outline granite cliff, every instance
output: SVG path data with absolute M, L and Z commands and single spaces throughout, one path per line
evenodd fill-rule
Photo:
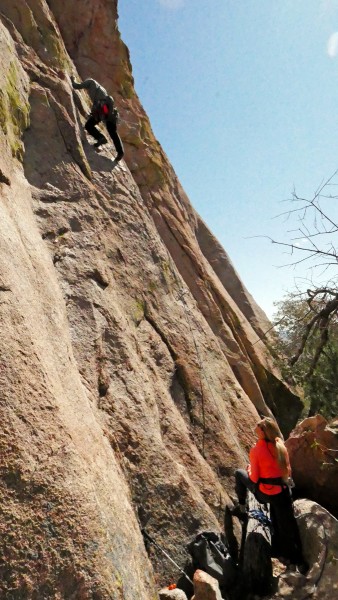
M 274 412 L 286 434 L 293 428 L 302 404 L 282 381 L 262 336 L 270 324 L 243 285 L 227 255 L 191 205 L 153 132 L 134 89 L 128 51 L 118 33 L 116 0 L 0 0 L 0 204 L 1 434 L 1 476 L 0 597 L 12 599 L 147 599 L 156 597 L 156 588 L 170 580 L 174 572 L 162 556 L 153 551 L 149 561 L 140 530 L 144 525 L 181 565 L 185 559 L 184 544 L 201 528 L 221 528 L 223 508 L 233 487 L 233 468 L 245 464 L 257 415 Z M 119 129 L 126 148 L 125 162 L 112 172 L 109 150 L 96 153 L 86 139 L 82 127 L 90 106 L 86 94 L 72 92 L 69 76 L 97 78 L 114 96 L 122 117 Z

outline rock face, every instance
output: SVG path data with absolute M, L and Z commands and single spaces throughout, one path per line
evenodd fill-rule
M 134 91 L 128 54 L 117 29 L 117 6 L 114 0 L 81 0 L 69 3 L 57 0 L 1 0 L 0 29 L 0 204 L 1 434 L 1 476 L 0 597 L 11 599 L 148 599 L 156 596 L 155 590 L 178 575 L 157 549 L 149 548 L 150 561 L 139 528 L 144 525 L 181 566 L 186 561 L 185 544 L 200 529 L 219 529 L 235 466 L 244 466 L 258 413 L 274 412 L 287 432 L 292 428 L 302 404 L 281 381 L 263 341 L 256 342 L 268 328 L 265 316 L 249 296 L 226 255 L 191 206 L 153 132 Z M 78 76 L 98 77 L 115 97 L 124 119 L 120 129 L 126 148 L 126 164 L 112 171 L 110 150 L 97 154 L 85 138 L 82 128 L 89 106 L 86 94 L 73 94 L 67 73 Z
M 300 495 L 311 498 L 325 507 L 338 518 L 338 498 L 337 494 L 338 484 L 338 420 L 328 423 L 322 416 L 318 415 L 304 420 L 293 430 L 286 444 L 289 452 L 295 482 Z

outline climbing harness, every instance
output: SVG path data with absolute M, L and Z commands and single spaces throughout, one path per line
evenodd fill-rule
M 119 112 L 115 106 L 109 108 L 108 101 L 109 97 L 106 99 L 102 99 L 95 102 L 93 106 L 91 111 L 91 115 L 98 123 L 103 120 L 105 121 L 108 117 L 113 121 L 116 126 L 119 121 Z
M 146 540 L 154 545 L 157 549 L 161 551 L 164 556 L 176 567 L 189 582 L 193 585 L 193 583 L 189 576 L 184 571 L 169 555 L 151 536 L 147 533 L 145 529 L 141 529 L 142 534 L 145 539 Z

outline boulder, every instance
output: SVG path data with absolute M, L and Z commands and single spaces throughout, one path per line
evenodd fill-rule
M 294 570 L 288 569 L 280 576 L 278 584 L 278 591 L 270 600 L 289 598 L 293 600 L 332 600 L 338 596 L 338 521 L 324 508 L 309 500 L 296 500 L 295 505 L 295 512 L 298 520 L 303 546 L 304 559 L 309 563 L 309 570 L 305 576 Z
M 221 594 L 217 580 L 201 570 L 196 570 L 193 579 L 194 586 L 194 590 L 195 594 L 192 600 L 222 600 Z
M 328 423 L 324 417 L 317 415 L 308 418 L 301 422 L 292 432 L 286 443 L 290 456 L 293 475 L 299 495 L 311 498 L 326 508 L 337 517 L 338 513 L 338 424 L 337 420 Z
M 271 547 L 271 532 L 269 527 L 263 525 L 256 519 L 251 517 L 245 524 L 245 541 L 243 551 L 243 572 L 247 586 L 251 591 L 262 595 L 266 594 L 271 590 L 272 576 Z M 267 507 L 259 504 L 253 494 L 249 493 L 248 497 L 249 511 L 258 510 L 268 517 L 266 513 Z
M 173 589 L 168 589 L 168 587 L 164 588 L 159 591 L 159 599 L 162 600 L 187 600 L 187 596 L 183 590 L 177 588 Z

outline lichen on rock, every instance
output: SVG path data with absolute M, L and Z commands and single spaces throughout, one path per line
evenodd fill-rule
M 2 72 L 0 76 L 0 125 L 2 134 L 6 140 L 12 156 L 22 161 L 24 150 L 22 141 L 22 137 L 25 130 L 29 125 L 29 110 L 28 93 L 29 85 L 28 78 L 21 65 L 16 55 L 14 44 L 11 40 L 7 31 L 0 21 L 0 47 Z

